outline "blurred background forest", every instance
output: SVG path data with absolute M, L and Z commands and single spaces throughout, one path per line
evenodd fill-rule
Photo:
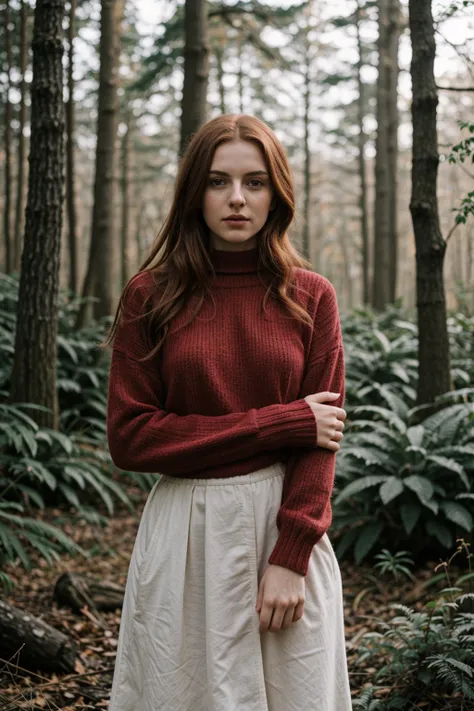
M 474 576 L 471 547 L 474 524 L 474 124 L 474 1 L 464 0 L 309 0 L 305 2 L 212 0 L 0 0 L 0 142 L 0 585 L 0 709 L 87 709 L 107 707 L 125 578 L 141 509 L 157 476 L 116 471 L 107 452 L 105 422 L 109 355 L 99 350 L 123 287 L 144 261 L 170 206 L 177 168 L 188 139 L 205 120 L 223 113 L 250 113 L 269 123 L 288 151 L 296 185 L 297 217 L 290 234 L 297 249 L 336 287 L 342 316 L 347 372 L 347 430 L 338 460 L 331 535 L 342 569 L 345 589 L 346 635 L 354 710 L 474 710 Z
M 391 85 L 378 85 L 378 2 L 340 0 L 329 4 L 316 0 L 298 5 L 277 1 L 263 5 L 249 2 L 209 3 L 208 39 L 209 57 L 206 117 L 225 112 L 247 112 L 258 116 L 270 124 L 289 151 L 297 187 L 299 218 L 291 232 L 295 244 L 309 255 L 315 267 L 334 282 L 343 310 L 374 302 L 370 282 L 387 264 L 375 262 L 374 236 L 387 226 L 375 222 L 374 205 L 377 192 L 384 190 L 395 214 L 390 226 L 397 241 L 397 260 L 388 260 L 398 277 L 394 293 L 410 308 L 415 304 L 415 245 L 409 212 L 412 132 L 411 121 L 410 43 L 406 2 L 401 4 L 386 49 L 386 63 L 393 63 Z M 117 87 L 113 209 L 109 213 L 116 239 L 110 255 L 111 287 L 116 298 L 125 279 L 137 269 L 164 219 L 170 200 L 180 144 L 184 30 L 184 5 L 178 3 L 129 0 L 120 11 Z M 71 28 L 67 26 L 70 11 L 65 13 L 65 30 L 74 37 L 73 53 L 66 45 L 64 55 L 64 82 L 68 113 L 68 135 L 74 148 L 73 164 L 68 164 L 68 186 L 73 186 L 62 228 L 61 284 L 81 291 L 88 266 L 94 199 L 94 161 L 99 103 L 100 34 L 100 2 L 78 2 Z M 464 138 L 457 121 L 471 117 L 473 98 L 472 10 L 462 3 L 433 2 L 437 52 L 435 68 L 439 89 L 438 135 L 440 159 L 438 200 L 443 234 L 448 234 L 462 196 L 473 186 L 469 167 L 448 162 L 452 147 Z M 11 0 L 11 28 L 2 35 L 10 41 L 9 58 L 4 55 L 3 98 L 8 100 L 10 131 L 5 132 L 3 146 L 10 168 L 2 193 L 9 197 L 10 266 L 18 268 L 28 170 L 29 121 L 25 112 L 31 79 L 31 52 L 32 12 Z M 449 307 L 456 308 L 463 299 L 473 308 L 473 222 L 460 228 L 446 258 L 446 289 Z M 391 92 L 383 117 L 390 151 L 398 157 L 390 175 L 377 174 L 377 92 Z M 363 245 L 367 247 L 367 276 L 364 272 Z M 19 141 L 21 126 L 25 142 L 21 155 Z M 3 265 L 8 265 L 3 241 Z M 386 161 L 382 171 L 391 172 Z M 386 12 L 394 12 L 388 2 Z

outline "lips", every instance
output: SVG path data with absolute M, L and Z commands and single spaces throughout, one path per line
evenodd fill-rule
M 245 217 L 238 217 L 237 216 L 233 217 L 225 218 L 225 221 L 232 222 L 242 222 L 249 221 L 249 219 Z

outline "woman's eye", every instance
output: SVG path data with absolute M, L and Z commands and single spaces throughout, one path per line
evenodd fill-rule
M 225 182 L 224 178 L 211 178 L 209 184 L 213 187 L 222 187 Z M 263 181 L 259 179 L 253 179 L 248 182 L 248 185 L 252 188 L 259 188 L 263 186 Z

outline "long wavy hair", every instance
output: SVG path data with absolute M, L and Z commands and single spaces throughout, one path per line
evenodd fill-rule
M 273 208 L 269 213 L 266 223 L 257 235 L 259 269 L 265 270 L 267 287 L 262 308 L 272 294 L 285 308 L 290 316 L 311 327 L 312 321 L 306 310 L 292 298 L 293 267 L 311 269 L 311 264 L 300 255 L 290 241 L 287 231 L 294 217 L 295 207 L 294 189 L 289 163 L 283 147 L 271 129 L 261 120 L 253 116 L 231 114 L 218 116 L 204 124 L 190 140 L 180 164 L 176 179 L 173 201 L 167 217 L 155 240 L 149 255 L 139 269 L 138 273 L 128 281 L 122 292 L 113 323 L 103 346 L 107 346 L 113 339 L 121 318 L 125 316 L 123 307 L 132 284 L 139 274 L 146 271 L 151 272 L 157 291 L 145 299 L 143 312 L 134 318 L 145 319 L 144 334 L 149 352 L 144 360 L 154 357 L 161 349 L 172 320 L 193 296 L 197 304 L 195 311 L 182 327 L 188 325 L 199 311 L 211 284 L 214 271 L 210 256 L 211 245 L 209 231 L 202 214 L 202 203 L 215 150 L 224 142 L 239 140 L 252 142 L 262 151 L 270 176 L 274 193 Z

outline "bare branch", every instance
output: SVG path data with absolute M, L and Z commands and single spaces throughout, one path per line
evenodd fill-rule
M 442 90 L 450 91 L 463 92 L 474 92 L 474 87 L 455 87 L 443 86 L 437 85 L 437 89 Z
M 450 239 L 452 235 L 456 229 L 461 223 L 456 222 L 452 227 L 449 232 L 447 236 L 445 241 L 446 243 L 447 244 Z

